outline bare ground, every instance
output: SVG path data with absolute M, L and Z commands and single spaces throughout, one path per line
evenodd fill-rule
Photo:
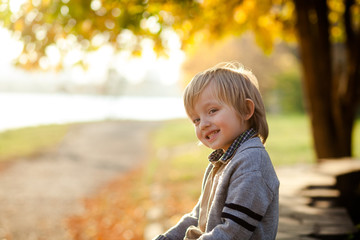
M 145 160 L 149 141 L 148 136 L 150 131 L 159 125 L 160 123 L 124 121 L 118 122 L 106 122 L 83 124 L 73 126 L 59 147 L 50 152 L 46 153 L 34 158 L 16 160 L 7 167 L 0 169 L 0 240 L 38 240 L 42 239 L 61 240 L 69 239 L 65 221 L 66 217 L 72 215 L 80 213 L 83 209 L 81 200 L 94 194 L 104 185 L 116 177 L 140 164 Z

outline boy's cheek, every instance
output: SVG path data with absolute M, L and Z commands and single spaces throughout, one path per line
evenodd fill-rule
M 197 135 L 197 139 L 201 142 L 203 143 L 201 138 L 198 136 Z
M 195 132 L 196 133 L 196 137 L 199 138 L 197 139 L 201 141 L 201 133 L 197 128 Z

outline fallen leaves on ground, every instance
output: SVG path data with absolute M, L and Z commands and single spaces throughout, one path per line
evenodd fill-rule
M 70 234 L 73 240 L 144 240 L 144 229 L 148 223 L 146 215 L 150 208 L 155 205 L 150 196 L 151 186 L 143 181 L 144 172 L 142 168 L 131 172 L 115 180 L 101 190 L 96 196 L 84 200 L 84 213 L 70 217 L 67 222 Z M 184 213 L 191 211 L 197 200 L 185 194 L 187 184 L 169 183 L 161 186 L 163 193 L 163 197 L 157 200 L 156 205 L 163 206 L 163 211 L 162 222 L 164 226 L 170 226 L 176 223 Z
M 144 228 L 146 224 L 146 211 L 151 203 L 148 197 L 148 191 L 146 186 L 141 186 L 139 180 L 141 178 L 142 170 L 135 170 L 115 180 L 105 187 L 96 196 L 84 200 L 84 212 L 80 215 L 74 216 L 68 219 L 68 227 L 73 240 L 118 240 L 122 239 L 127 240 L 138 240 L 143 239 L 144 232 Z

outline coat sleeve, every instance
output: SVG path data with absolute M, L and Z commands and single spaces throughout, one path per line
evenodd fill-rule
M 155 240 L 182 240 L 184 237 L 187 230 L 190 226 L 197 226 L 198 222 L 199 205 L 200 201 L 199 201 L 197 205 L 195 207 L 192 212 L 189 213 L 184 215 L 176 225 L 171 228 L 165 233 L 155 238 Z
M 198 202 L 194 208 L 190 213 L 184 215 L 178 223 L 163 234 L 156 237 L 154 240 L 182 240 L 184 237 L 187 230 L 190 226 L 198 226 L 198 222 L 200 209 L 200 206 L 202 194 Z M 202 193 L 203 191 L 206 180 L 210 173 L 212 168 L 213 167 L 210 163 L 206 170 L 203 178 L 202 189 Z

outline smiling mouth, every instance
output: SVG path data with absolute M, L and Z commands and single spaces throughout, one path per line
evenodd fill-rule
M 208 139 L 206 140 L 209 140 L 213 138 L 219 131 L 220 130 L 217 130 L 212 132 L 204 138 Z

